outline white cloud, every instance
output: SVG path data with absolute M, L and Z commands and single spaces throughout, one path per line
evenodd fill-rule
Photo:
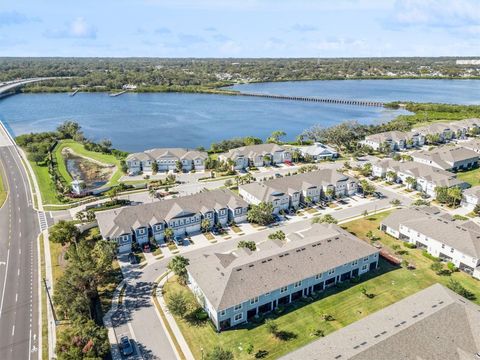
M 90 24 L 82 17 L 77 17 L 72 21 L 64 26 L 63 28 L 48 30 L 45 32 L 45 36 L 49 38 L 66 38 L 89 39 L 95 39 L 97 36 L 97 31 L 95 27 Z

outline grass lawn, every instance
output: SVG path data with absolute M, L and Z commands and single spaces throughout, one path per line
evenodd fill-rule
M 7 197 L 7 191 L 6 186 L 3 181 L 4 171 L 2 164 L 0 164 L 0 207 L 2 207 Z
M 215 236 L 210 232 L 205 232 L 207 233 L 203 233 L 203 235 L 206 239 L 210 241 L 215 240 Z
M 294 303 L 281 316 L 273 315 L 280 330 L 289 334 L 289 340 L 280 340 L 269 334 L 263 322 L 241 326 L 232 330 L 216 333 L 209 321 L 200 324 L 188 319 L 176 318 L 178 324 L 195 357 L 201 358 L 201 348 L 208 353 L 216 344 L 234 352 L 235 359 L 252 359 L 257 351 L 264 350 L 268 352 L 267 358 L 277 358 L 316 339 L 315 330 L 323 330 L 325 335 L 350 324 L 366 316 L 438 282 L 446 285 L 451 276 L 438 276 L 430 268 L 432 261 L 424 257 L 419 249 L 408 249 L 402 246 L 401 250 L 408 250 L 408 254 L 402 257 L 416 265 L 417 270 L 410 270 L 400 267 L 395 267 L 382 259 L 378 270 L 362 277 L 360 283 L 348 282 L 323 292 L 318 300 L 307 300 Z M 377 229 L 379 222 L 390 213 L 386 212 L 344 224 L 343 227 L 367 241 L 366 233 L 370 230 L 379 238 L 383 246 L 394 252 L 391 246 L 402 242 L 384 234 Z M 480 282 L 461 272 L 456 272 L 451 277 L 461 282 L 464 286 L 477 295 L 476 303 L 480 303 Z M 170 292 L 184 291 L 189 295 L 193 310 L 196 306 L 191 292 L 172 277 L 163 289 L 167 300 Z M 375 295 L 371 300 L 361 293 L 362 288 Z M 335 321 L 325 321 L 322 317 L 323 313 L 334 316 Z M 246 350 L 252 344 L 254 351 L 249 355 Z
M 232 229 L 234 233 L 241 233 L 242 230 L 236 225 L 232 225 L 231 228 Z
M 34 162 L 30 161 L 31 166 L 38 183 L 42 198 L 42 202 L 45 204 L 62 204 L 57 197 L 57 191 L 48 171 L 48 167 L 46 166 L 39 165 Z
M 457 178 L 464 181 L 468 183 L 472 186 L 475 186 L 480 185 L 480 168 L 475 169 L 463 172 L 458 172 L 457 174 Z

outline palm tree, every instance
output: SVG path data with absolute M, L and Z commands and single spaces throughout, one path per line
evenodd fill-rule
M 330 199 L 333 199 L 335 195 L 335 190 L 333 188 L 329 187 L 325 192 L 326 197 Z
M 85 215 L 83 211 L 78 211 L 80 212 L 77 212 L 75 216 L 77 220 L 82 221 L 80 222 L 84 222 L 85 218 Z
M 392 181 L 390 182 L 394 182 L 396 181 L 397 175 L 394 171 L 388 171 L 386 174 L 387 180 Z
M 452 201 L 452 203 L 453 207 L 456 207 L 457 200 L 460 202 L 462 199 L 462 192 L 460 188 L 455 186 L 456 187 L 449 188 L 447 192 L 448 194 L 448 195 Z
M 292 153 L 292 159 L 294 162 L 298 162 L 301 158 L 302 155 L 299 149 L 294 149 Z
M 157 194 L 156 189 L 152 187 L 150 188 L 149 189 L 148 193 L 152 200 L 153 203 L 153 199 L 156 198 Z
M 154 161 L 151 166 L 152 172 L 153 175 L 157 174 L 158 170 L 158 163 L 155 161 Z
M 411 177 L 407 177 L 405 181 L 407 185 L 407 189 L 408 188 L 412 190 L 414 189 L 416 185 L 416 181 L 415 178 Z
M 234 180 L 236 184 L 237 187 L 237 189 L 241 181 L 241 177 L 238 175 L 237 174 L 234 178 Z
M 174 231 L 170 228 L 166 228 L 164 232 L 164 234 L 166 241 L 170 241 L 173 237 L 174 235 Z
M 206 232 L 210 229 L 211 225 L 211 223 L 209 219 L 203 219 L 201 223 L 201 226 L 202 232 Z
M 309 204 L 308 205 L 312 203 L 312 198 L 309 196 L 307 196 L 304 198 L 305 202 L 305 203 Z

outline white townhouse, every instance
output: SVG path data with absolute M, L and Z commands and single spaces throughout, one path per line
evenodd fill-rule
M 470 185 L 467 183 L 458 179 L 456 174 L 427 165 L 410 161 L 405 162 L 401 162 L 389 159 L 384 159 L 372 164 L 372 175 L 377 177 L 388 178 L 390 172 L 395 173 L 395 179 L 386 179 L 390 181 L 396 180 L 394 182 L 405 184 L 409 189 L 411 186 L 407 180 L 409 177 L 415 179 L 415 184 L 413 184 L 413 189 L 424 193 L 434 198 L 436 197 L 436 187 L 458 187 L 462 189 L 467 189 Z
M 99 228 L 103 238 L 117 242 L 119 252 L 130 252 L 132 241 L 136 241 L 140 245 L 146 244 L 152 239 L 160 243 L 164 241 L 166 227 L 172 229 L 175 235 L 182 236 L 188 236 L 200 232 L 202 220 L 208 219 L 211 227 L 217 224 L 224 226 L 231 222 L 240 223 L 246 221 L 248 205 L 243 199 L 228 190 L 218 189 L 186 196 L 133 206 L 129 206 L 111 210 L 97 212 L 96 217 Z
M 323 199 L 328 199 L 334 196 L 339 197 L 352 196 L 358 192 L 358 181 L 333 169 L 322 169 L 314 171 L 280 178 L 276 179 L 242 185 L 239 188 L 239 195 L 243 197 L 246 201 L 252 204 L 258 204 L 262 202 L 271 203 L 274 208 L 274 213 L 278 213 L 280 210 L 297 209 L 301 203 L 306 203 L 311 202 L 315 203 Z
M 433 207 L 415 207 L 395 211 L 382 221 L 380 228 L 387 233 L 399 239 L 415 245 L 420 248 L 425 249 L 428 253 L 445 261 L 452 262 L 455 266 L 479 279 L 480 279 L 480 226 L 471 221 L 463 221 L 455 220 L 447 213 Z
M 234 167 L 237 171 L 251 166 L 260 167 L 267 166 L 273 164 L 279 164 L 290 161 L 292 160 L 291 151 L 285 147 L 272 143 L 267 143 L 265 144 L 261 144 L 241 147 L 229 150 L 227 153 L 223 153 L 218 156 L 219 160 L 226 161 L 230 158 L 234 163 Z
M 415 128 L 411 131 L 420 134 L 425 137 L 428 135 L 438 135 L 441 142 L 446 142 L 450 141 L 454 139 L 464 139 L 471 135 L 478 135 L 480 128 L 480 119 L 474 118 L 470 118 L 472 119 L 467 119 L 449 122 L 436 122 L 431 124 Z
M 472 151 L 476 152 L 477 154 L 480 153 L 480 138 L 472 138 L 467 141 L 463 142 L 460 143 L 460 147 L 461 146 Z
M 142 172 L 152 172 L 152 163 L 157 162 L 159 172 L 165 172 L 177 169 L 177 161 L 181 162 L 183 171 L 200 170 L 205 170 L 204 162 L 208 157 L 208 153 L 195 150 L 180 148 L 157 148 L 155 149 L 151 149 L 144 152 L 129 154 L 126 159 L 129 174 L 133 175 Z
M 419 133 L 412 132 L 392 131 L 387 132 L 379 133 L 366 136 L 364 140 L 359 143 L 370 147 L 375 150 L 379 149 L 385 144 L 389 144 L 391 151 L 399 151 L 408 149 L 408 148 L 421 146 L 424 144 L 425 140 L 424 136 Z
M 329 159 L 333 159 L 338 157 L 338 152 L 332 148 L 328 146 L 318 142 L 308 146 L 298 147 L 298 149 L 303 157 L 309 156 L 316 161 Z
M 463 207 L 471 211 L 473 211 L 474 210 L 476 206 L 480 204 L 480 186 L 475 186 L 463 191 L 463 196 L 461 204 L 462 206 Z
M 449 123 L 443 123 L 437 122 L 431 124 L 411 129 L 412 132 L 420 135 L 424 138 L 426 143 L 428 136 L 434 136 L 438 135 L 440 142 L 446 142 L 450 141 L 455 138 L 455 131 L 451 127 Z
M 411 154 L 413 161 L 435 167 L 444 170 L 455 172 L 461 170 L 467 170 L 478 166 L 479 154 L 466 148 L 459 146 L 442 146 L 429 151 L 418 151 Z
M 332 224 L 316 224 L 301 235 L 289 234 L 287 241 L 269 240 L 257 244 L 257 250 L 239 249 L 228 253 L 207 252 L 192 259 L 187 267 L 189 282 L 189 286 L 200 304 L 208 314 L 215 328 L 219 331 L 242 324 L 290 303 L 350 279 L 358 277 L 378 268 L 379 250 L 337 226 Z

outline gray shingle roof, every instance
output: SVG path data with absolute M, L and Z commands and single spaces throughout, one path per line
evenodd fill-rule
M 413 159 L 418 158 L 426 160 L 431 161 L 439 166 L 444 169 L 448 169 L 452 167 L 453 163 L 458 162 L 465 161 L 471 159 L 478 159 L 478 154 L 472 150 L 459 146 L 455 147 L 449 146 L 442 146 L 429 151 L 422 151 L 414 152 L 412 155 Z
M 208 153 L 195 150 L 183 148 L 157 148 L 153 149 L 147 150 L 145 152 L 135 153 L 129 154 L 125 160 L 138 160 L 142 161 L 149 160 L 158 160 L 162 158 L 174 158 L 183 159 L 194 160 L 198 158 L 202 159 L 206 159 L 208 157 Z
M 235 252 L 234 257 L 230 254 L 205 253 L 200 257 L 192 260 L 187 269 L 214 308 L 218 310 L 223 310 L 252 298 L 280 288 L 358 259 L 379 252 L 375 248 L 335 225 L 315 224 L 312 228 L 304 233 L 302 238 L 293 239 L 285 243 L 278 242 L 268 243 L 265 249 L 260 243 L 260 250 L 249 254 Z
M 403 132 L 399 131 L 386 131 L 388 132 L 384 132 L 370 135 L 365 137 L 365 140 L 372 141 L 374 141 L 378 143 L 384 143 L 385 141 L 389 141 L 389 140 L 397 142 L 402 140 L 406 141 L 412 138 L 414 134 L 412 133 Z
M 222 189 L 213 190 L 177 198 L 164 200 L 133 206 L 129 206 L 116 209 L 98 212 L 96 214 L 97 221 L 101 232 L 104 238 L 114 238 L 125 233 L 130 233 L 131 229 L 139 226 L 152 225 L 164 221 L 168 221 L 174 218 L 227 207 L 234 209 L 238 207 L 244 208 L 248 206 L 246 202 L 238 196 L 228 190 Z
M 246 146 L 233 149 L 230 150 L 226 153 L 222 154 L 225 158 L 229 158 L 233 159 L 239 156 L 244 156 L 250 158 L 257 157 L 255 156 L 261 155 L 261 156 L 279 151 L 285 151 L 286 149 L 285 147 L 272 143 L 265 143 L 267 144 L 262 144 Z
M 338 182 L 343 181 L 350 181 L 357 182 L 357 180 L 333 169 L 321 169 L 315 171 L 269 180 L 258 183 L 253 183 L 242 185 L 239 187 L 251 194 L 261 201 L 270 201 L 272 194 L 279 193 L 286 193 L 290 194 L 297 191 L 302 191 L 314 186 L 326 186 L 331 184 L 334 185 Z
M 415 208 L 411 209 L 406 209 L 398 210 L 394 212 L 381 222 L 397 230 L 401 224 L 430 238 L 445 244 L 465 254 L 476 258 L 480 258 L 480 226 L 471 222 L 465 222 L 458 220 L 453 220 L 448 213 L 438 209 L 438 211 L 430 210 L 436 208 Z
M 425 289 L 333 333 L 283 357 L 284 360 L 295 360 L 299 359 L 312 360 L 387 360 L 474 360 L 476 353 L 480 351 L 480 307 L 472 303 L 439 284 L 435 284 Z
M 480 185 L 478 185 L 473 187 L 472 187 L 463 191 L 463 194 L 466 195 L 474 196 L 478 198 L 480 198 Z

